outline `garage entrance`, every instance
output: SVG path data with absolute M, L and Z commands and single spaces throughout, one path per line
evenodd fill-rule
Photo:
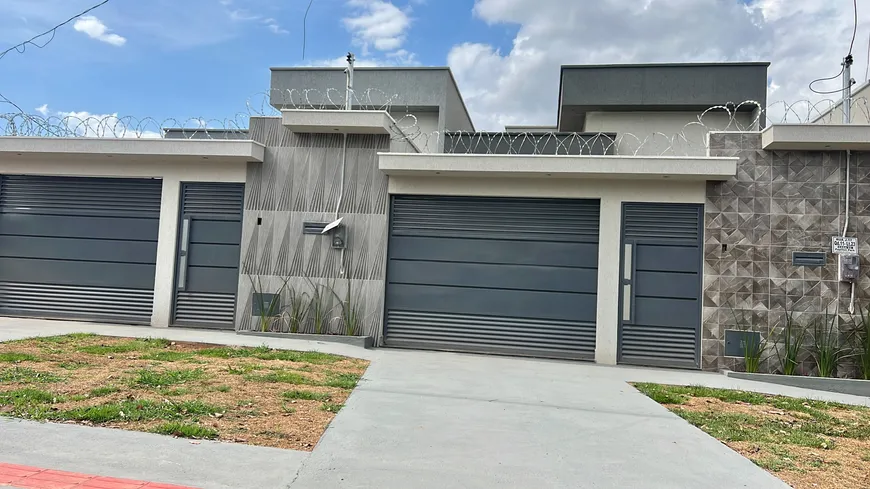
M 692 368 L 700 368 L 700 347 L 703 229 L 703 209 L 701 205 L 689 204 L 671 204 L 627 203 L 623 205 L 622 278 L 620 301 L 619 363 Z
M 392 200 L 386 299 L 385 342 L 388 346 L 583 359 L 594 359 L 599 225 L 599 202 L 594 200 L 422 196 L 394 196 Z
M 153 179 L 85 178 L 3 175 L 0 179 L 0 315 L 80 319 L 84 320 L 149 324 L 151 320 L 162 181 Z

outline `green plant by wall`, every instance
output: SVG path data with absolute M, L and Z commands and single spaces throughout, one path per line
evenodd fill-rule
M 870 304 L 858 310 L 858 320 L 854 321 L 855 327 L 852 333 L 851 340 L 859 368 L 859 375 L 866 380 L 870 380 Z
M 311 306 L 311 300 L 308 293 L 304 291 L 298 291 L 291 286 L 286 289 L 289 299 L 286 309 L 283 316 L 289 327 L 290 333 L 298 333 L 304 327 L 309 315 Z
M 325 334 L 332 314 L 336 307 L 335 299 L 336 295 L 333 288 L 329 283 L 323 284 L 319 284 L 306 277 L 306 279 L 309 283 L 312 291 L 310 301 L 310 316 L 312 320 L 315 334 Z
M 253 300 L 256 301 L 255 305 L 259 308 L 260 316 L 257 316 L 258 320 L 258 329 L 262 332 L 267 332 L 271 330 L 273 325 L 279 321 L 281 315 L 281 297 L 283 293 L 288 287 L 288 280 L 284 279 L 281 287 L 275 293 L 266 292 L 260 276 L 248 275 L 251 282 Z M 270 299 L 266 299 L 268 294 L 272 294 Z
M 799 356 L 803 349 L 806 338 L 807 328 L 799 324 L 794 320 L 793 311 L 786 309 L 785 322 L 779 338 L 779 342 L 775 345 L 775 349 L 783 375 L 796 375 L 799 367 Z
M 760 334 L 748 334 L 744 336 L 744 341 L 742 347 L 746 373 L 757 373 L 763 360 L 765 360 L 764 355 L 767 349 L 767 339 Z M 746 317 L 747 311 L 741 309 L 739 315 L 734 308 L 730 308 L 738 329 L 739 330 L 746 333 L 756 333 L 752 327 L 751 320 Z
M 831 314 L 827 309 L 823 315 L 813 319 L 813 335 L 811 353 L 815 362 L 820 377 L 836 377 L 841 363 L 848 354 L 848 349 L 844 347 L 838 325 L 838 313 Z
M 362 309 L 360 303 L 356 298 L 352 297 L 350 280 L 348 283 L 345 300 L 341 302 L 341 317 L 346 335 L 351 336 L 356 336 L 359 332 L 362 325 Z

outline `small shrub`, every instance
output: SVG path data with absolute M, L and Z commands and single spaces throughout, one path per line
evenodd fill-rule
M 282 394 L 282 398 L 290 400 L 306 400 L 319 401 L 321 402 L 329 400 L 330 396 L 328 394 L 302 390 L 290 390 L 292 391 L 287 391 Z
M 216 439 L 219 435 L 218 431 L 211 428 L 202 426 L 197 424 L 174 422 L 168 422 L 160 425 L 154 428 L 151 432 L 183 438 L 202 439 Z
M 307 293 L 298 291 L 291 287 L 288 287 L 289 301 L 287 310 L 282 313 L 282 317 L 289 327 L 290 333 L 298 333 L 304 326 L 310 313 L 311 305 L 311 300 Z
M 824 377 L 836 377 L 838 372 L 839 365 L 848 353 L 841 343 L 841 337 L 838 326 L 838 314 L 831 314 L 826 310 L 823 316 L 815 318 L 813 325 L 813 330 L 812 347 L 811 352 L 815 361 L 819 376 Z
M 136 385 L 151 387 L 164 387 L 183 383 L 202 378 L 206 373 L 201 369 L 169 369 L 162 371 L 158 371 L 147 369 L 143 369 L 136 372 L 137 376 L 133 381 Z
M 767 347 L 766 340 L 760 334 L 756 335 L 752 327 L 751 320 L 746 317 L 747 311 L 741 308 L 739 316 L 733 308 L 730 309 L 734 317 L 738 328 L 742 332 L 750 334 L 745 335 L 745 340 L 742 346 L 743 352 L 745 370 L 749 373 L 758 373 L 763 357 Z
M 231 391 L 231 387 L 227 385 L 221 385 L 215 388 L 219 392 L 226 393 Z
M 321 334 L 325 333 L 331 316 L 336 306 L 335 301 L 335 293 L 330 284 L 320 284 L 314 283 L 311 279 L 306 277 L 312 289 L 312 293 L 310 303 L 310 316 L 312 317 L 315 334 Z
M 34 362 L 38 360 L 34 355 L 22 353 L 10 352 L 6 353 L 0 352 L 0 362 L 17 363 L 25 361 L 29 361 Z
M 861 377 L 865 380 L 870 380 L 870 304 L 860 310 L 858 320 L 852 336 L 852 342 L 860 372 Z
M 786 309 L 785 324 L 780 336 L 779 344 L 776 345 L 776 353 L 778 357 L 783 374 L 788 375 L 796 375 L 798 371 L 800 354 L 803 348 L 806 338 L 807 328 L 798 324 L 794 319 L 792 311 Z

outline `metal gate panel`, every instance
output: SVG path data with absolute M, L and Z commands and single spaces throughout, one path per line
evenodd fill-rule
M 391 346 L 586 359 L 594 358 L 597 280 L 599 203 L 593 200 L 407 196 L 393 196 L 387 286 L 385 343 Z
M 175 302 L 173 316 L 173 325 L 198 326 L 233 330 L 239 274 L 240 246 L 244 191 L 244 184 L 206 183 L 183 183 L 182 188 Z
M 158 228 L 162 186 L 161 180 L 103 178 L 27 176 L 5 175 L 0 178 L 0 314 L 8 315 L 70 318 L 150 324 L 152 310 Z
M 702 206 L 692 204 L 666 204 L 632 203 L 623 206 L 622 289 L 620 295 L 621 316 L 619 342 L 619 359 L 620 363 L 698 368 L 700 364 L 701 279 L 703 231 L 702 227 Z

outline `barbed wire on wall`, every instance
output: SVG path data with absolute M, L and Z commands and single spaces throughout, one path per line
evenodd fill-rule
M 699 113 L 695 119 L 683 125 L 668 126 L 643 134 L 618 131 L 584 132 L 557 132 L 549 130 L 507 131 L 496 132 L 442 131 L 424 129 L 413 108 L 402 103 L 402 97 L 375 88 L 351 92 L 353 110 L 387 111 L 393 119 L 390 136 L 392 140 L 407 143 L 414 151 L 476 154 L 651 155 L 684 156 L 706 154 L 707 134 L 713 131 L 757 131 L 771 124 L 793 123 L 842 124 L 841 102 L 833 100 L 785 102 L 774 102 L 764 107 L 756 100 L 711 107 Z M 250 117 L 277 117 L 285 110 L 341 110 L 345 107 L 346 89 L 275 89 L 258 93 L 248 99 L 244 110 L 226 119 L 204 118 L 141 118 L 114 115 L 102 116 L 80 116 L 73 113 L 61 113 L 54 115 L 30 114 L 15 110 L 3 113 L 0 101 L 0 136 L 207 139 L 247 139 Z M 870 101 L 865 96 L 852 99 L 852 118 L 859 124 L 870 124 Z

